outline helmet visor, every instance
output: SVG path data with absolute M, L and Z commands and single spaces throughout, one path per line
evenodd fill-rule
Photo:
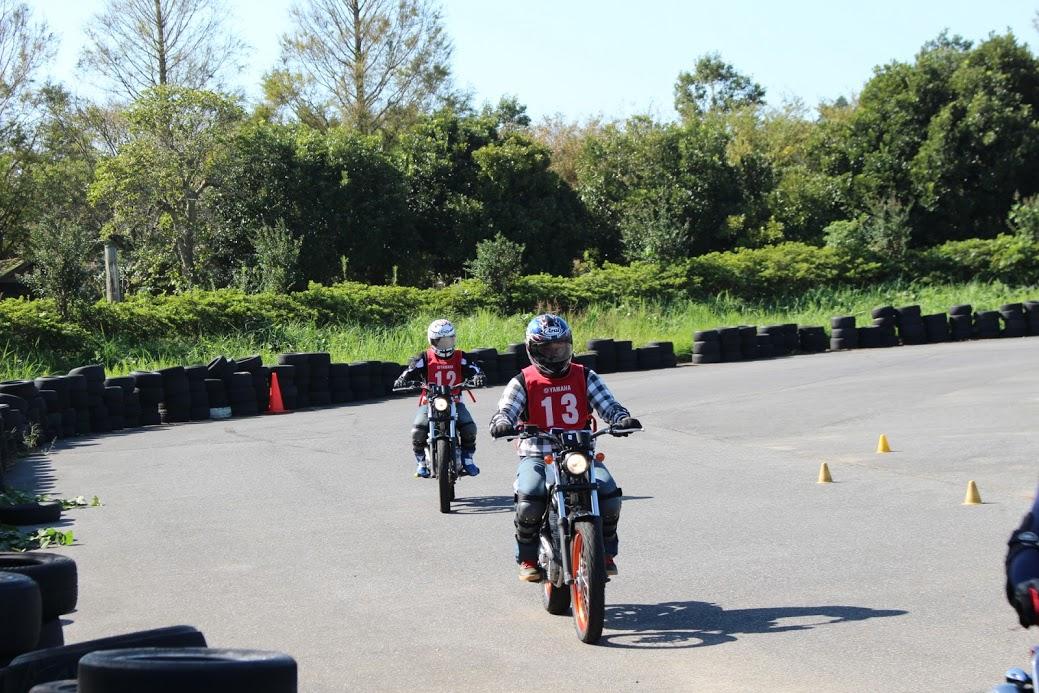
M 456 336 L 452 335 L 450 336 L 445 336 L 432 339 L 430 343 L 436 349 L 440 351 L 449 351 L 455 348 Z
M 559 363 L 563 363 L 570 360 L 573 354 L 573 346 L 571 341 L 556 341 L 540 344 L 536 343 L 529 345 L 530 352 L 542 362 L 552 364 Z

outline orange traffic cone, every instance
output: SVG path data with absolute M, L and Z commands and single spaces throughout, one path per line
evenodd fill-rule
M 267 413 L 274 414 L 286 413 L 282 398 L 278 377 L 277 373 L 271 373 L 271 382 L 269 406 Z

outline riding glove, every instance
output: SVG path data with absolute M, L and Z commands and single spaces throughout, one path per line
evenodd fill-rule
M 638 430 L 642 428 L 642 426 L 638 419 L 629 416 L 621 419 L 614 424 L 615 429 L 633 429 Z
M 481 372 L 476 374 L 472 376 L 470 380 L 473 387 L 485 387 L 487 380 L 485 374 Z
M 512 424 L 506 421 L 500 421 L 491 425 L 491 434 L 493 438 L 498 438 L 510 436 L 516 434 L 516 429 Z
M 1039 625 L 1039 612 L 1039 580 L 1034 578 L 1020 583 L 1015 587 L 1013 605 L 1018 614 L 1020 624 L 1026 628 L 1035 625 Z

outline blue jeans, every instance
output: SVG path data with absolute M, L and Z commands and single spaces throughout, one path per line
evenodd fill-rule
M 475 452 L 477 432 L 477 426 L 464 404 L 460 402 L 455 405 L 458 417 L 457 428 L 461 443 L 461 449 L 464 456 L 472 457 Z M 413 422 L 412 436 L 413 448 L 415 454 L 424 453 L 428 438 L 429 424 L 427 406 L 420 406 Z
M 519 463 L 514 484 L 516 499 L 515 535 L 517 561 L 537 561 L 540 528 L 548 505 L 545 464 L 541 457 L 522 457 Z M 621 506 L 621 496 L 615 481 L 605 465 L 596 461 L 595 472 L 599 490 L 599 502 L 602 521 L 605 554 L 612 556 L 617 555 L 619 542 L 617 532 Z

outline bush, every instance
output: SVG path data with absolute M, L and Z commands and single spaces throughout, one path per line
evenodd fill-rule
M 1026 285 L 1039 283 L 1039 243 L 1020 235 L 1002 234 L 992 239 L 970 239 L 959 241 L 950 241 L 938 246 L 921 252 L 917 264 L 922 269 L 919 278 L 932 282 L 954 282 L 974 280 L 987 281 L 998 281 L 1013 285 Z

